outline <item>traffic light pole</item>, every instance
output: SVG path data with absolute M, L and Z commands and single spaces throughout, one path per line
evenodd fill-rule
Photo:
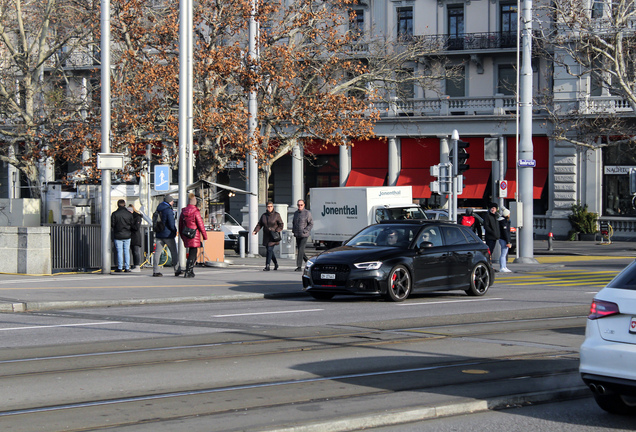
M 458 187 L 457 183 L 458 169 L 458 145 L 459 135 L 457 130 L 453 130 L 451 138 L 452 159 L 452 187 L 450 203 L 449 208 L 449 217 L 450 221 L 455 222 L 457 221 L 457 197 Z

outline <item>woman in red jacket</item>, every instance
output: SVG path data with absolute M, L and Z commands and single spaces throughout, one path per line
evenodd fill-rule
M 207 235 L 203 221 L 199 210 L 196 205 L 197 203 L 197 198 L 193 193 L 189 193 L 189 205 L 183 208 L 179 220 L 179 232 L 185 247 L 188 248 L 187 253 L 187 257 L 186 268 L 184 277 L 189 278 L 195 277 L 193 269 L 197 256 L 197 251 L 201 244 L 201 235 L 203 240 L 207 240 Z M 193 238 L 188 237 L 185 233 L 187 227 L 196 230 Z

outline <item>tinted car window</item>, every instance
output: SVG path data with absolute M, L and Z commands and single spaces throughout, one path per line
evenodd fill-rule
M 609 288 L 625 289 L 632 290 L 636 290 L 636 261 L 634 261 L 610 282 L 607 286 Z
M 433 246 L 443 246 L 443 241 L 441 235 L 440 229 L 437 226 L 427 227 L 423 229 L 419 236 L 415 245 L 419 248 L 423 242 L 429 242 L 433 244 Z
M 467 243 L 466 239 L 459 228 L 455 226 L 442 226 L 442 230 L 444 234 L 445 240 L 446 245 L 450 245 L 465 244 Z
M 474 232 L 470 229 L 462 229 L 460 228 L 462 232 L 465 236 L 468 243 L 473 244 L 477 243 L 481 243 L 481 241 Z

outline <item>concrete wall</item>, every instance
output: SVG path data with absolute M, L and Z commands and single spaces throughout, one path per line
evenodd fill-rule
M 0 273 L 39 274 L 52 274 L 51 255 L 51 242 L 50 229 L 47 227 L 0 227 L 0 269 Z
M 8 226 L 19 227 L 17 226 L 40 227 L 40 215 L 41 201 L 38 199 L 0 199 L 0 226 Z

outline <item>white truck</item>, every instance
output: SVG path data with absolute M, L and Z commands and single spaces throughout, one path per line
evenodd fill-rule
M 310 197 L 311 211 L 314 223 L 312 234 L 312 239 L 316 245 L 324 244 L 329 248 L 347 240 L 363 228 L 369 225 L 385 220 L 414 219 L 426 219 L 424 212 L 417 204 L 413 204 L 411 186 L 382 186 L 380 187 L 346 187 L 314 188 L 310 189 Z

